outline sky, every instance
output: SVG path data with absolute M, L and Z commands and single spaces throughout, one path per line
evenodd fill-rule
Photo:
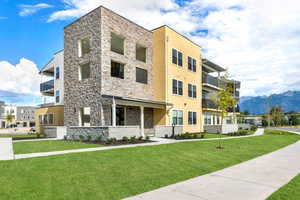
M 193 40 L 203 48 L 203 57 L 207 58 L 219 65 L 228 69 L 231 77 L 242 82 L 241 96 L 257 96 L 283 92 L 289 90 L 300 90 L 300 1 L 294 0 L 172 0 L 149 0 L 145 1 L 137 0 L 9 0 L 0 0 L 0 99 L 11 103 L 24 104 L 33 104 L 40 103 L 39 88 L 40 79 L 38 72 L 51 58 L 53 54 L 63 48 L 63 28 L 76 19 L 99 6 L 102 5 L 151 30 L 159 26 L 166 24 Z

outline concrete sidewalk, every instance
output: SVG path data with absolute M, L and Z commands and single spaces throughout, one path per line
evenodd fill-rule
M 205 141 L 215 140 L 219 140 L 219 138 L 200 139 L 196 139 L 178 140 L 173 139 L 155 138 L 151 138 L 152 142 L 151 143 L 133 144 L 124 145 L 116 146 L 101 147 L 91 148 L 80 149 L 68 150 L 59 151 L 47 152 L 36 153 L 22 154 L 17 154 L 15 155 L 15 159 L 21 159 L 37 157 L 42 157 L 56 155 L 66 154 L 75 153 L 86 152 L 97 151 L 101 151 L 115 149 L 128 148 L 144 146 L 151 146 L 165 144 L 177 143 L 184 142 Z M 250 137 L 262 135 L 264 133 L 264 129 L 259 129 L 252 135 L 245 136 L 241 136 L 227 137 L 221 138 L 221 140 L 234 139 Z M 48 140 L 46 139 L 45 139 L 43 140 Z
M 14 159 L 13 147 L 12 142 L 12 138 L 0 138 L 0 160 L 10 160 Z
M 202 199 L 217 200 L 261 200 L 265 199 L 281 187 L 287 183 L 300 172 L 300 140 L 298 142 L 282 149 L 228 168 L 222 170 L 185 181 L 132 197 L 125 199 L 128 200 L 137 200 L 141 199 L 146 200 L 198 200 Z

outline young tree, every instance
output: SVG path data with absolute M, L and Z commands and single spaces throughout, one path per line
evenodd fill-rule
M 282 124 L 284 118 L 284 114 L 283 110 L 280 106 L 276 107 L 278 106 L 273 106 L 275 107 L 272 107 L 270 111 L 270 115 L 275 126 L 283 125 Z
M 11 124 L 13 120 L 13 118 L 14 118 L 12 114 L 7 114 L 6 116 L 6 120 L 8 124 Z
M 216 93 L 216 95 L 212 97 L 212 100 L 219 110 L 220 110 L 221 114 L 221 126 L 223 126 L 223 122 L 228 113 L 228 110 L 236 105 L 237 101 L 233 93 L 233 88 L 228 85 L 224 85 L 222 86 L 220 91 Z M 219 144 L 217 148 L 221 149 L 223 148 L 221 145 L 221 133 L 219 133 Z

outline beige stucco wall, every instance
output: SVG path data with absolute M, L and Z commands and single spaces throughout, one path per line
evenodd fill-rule
M 39 133 L 43 133 L 43 125 L 40 124 L 39 120 L 39 116 L 42 115 L 49 114 L 53 114 L 54 116 L 54 123 L 50 126 L 64 126 L 64 106 L 50 106 L 52 107 L 40 108 L 36 109 L 35 116 L 36 127 L 36 131 Z M 45 126 L 49 126 L 51 125 L 47 125 Z
M 154 30 L 153 39 L 154 52 L 153 53 L 154 73 L 155 71 L 154 80 L 154 94 L 155 100 L 161 100 L 174 105 L 171 107 L 167 107 L 166 112 L 168 113 L 163 119 L 160 117 L 162 113 L 159 111 L 154 112 L 154 121 L 161 125 L 171 125 L 171 111 L 174 109 L 183 111 L 183 132 L 198 132 L 203 131 L 202 114 L 202 82 L 201 47 L 197 45 L 183 36 L 166 26 L 162 27 Z M 183 81 L 183 95 L 180 96 L 172 94 L 172 79 L 180 80 Z M 172 49 L 174 48 L 183 53 L 183 66 L 180 67 L 172 63 Z M 188 84 L 190 83 L 197 86 L 197 98 L 192 98 L 188 97 Z M 190 111 L 197 112 L 197 125 L 188 125 L 188 112 Z M 197 63 L 197 71 L 195 72 L 188 71 L 188 56 L 193 57 Z

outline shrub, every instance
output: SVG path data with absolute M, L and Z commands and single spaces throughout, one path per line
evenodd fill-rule
M 122 139 L 122 141 L 127 142 L 129 141 L 128 137 L 124 136 Z
M 102 136 L 97 136 L 96 139 L 97 142 L 101 142 L 102 140 Z
M 68 139 L 66 135 L 64 135 L 64 140 L 67 140 Z
M 145 139 L 147 140 L 145 141 L 147 141 L 151 140 L 150 139 L 149 135 L 148 137 L 147 135 Z
M 141 136 L 137 139 L 141 141 L 143 140 L 143 136 Z
M 168 138 L 168 134 L 165 134 L 164 137 L 167 138 Z
M 203 139 L 205 135 L 204 133 L 201 133 L 200 138 L 202 138 Z
M 92 140 L 92 136 L 88 135 L 90 136 L 87 136 L 87 140 L 90 141 Z
M 113 142 L 112 138 L 109 138 L 106 140 L 106 144 L 112 144 Z
M 82 135 L 79 135 L 80 142 L 81 141 L 82 141 L 86 138 Z
M 40 138 L 42 136 L 40 135 L 42 134 L 38 133 L 36 134 L 37 138 Z
M 250 130 L 252 131 L 256 131 L 257 130 L 257 126 L 253 125 L 254 126 L 251 126 Z
M 196 138 L 194 139 L 198 138 L 198 135 L 197 134 L 193 134 L 193 138 Z
M 118 141 L 117 140 L 116 138 L 111 138 L 112 143 L 114 144 Z
M 131 138 L 130 136 L 130 141 L 131 143 L 135 143 L 136 141 L 136 136 L 132 136 Z

